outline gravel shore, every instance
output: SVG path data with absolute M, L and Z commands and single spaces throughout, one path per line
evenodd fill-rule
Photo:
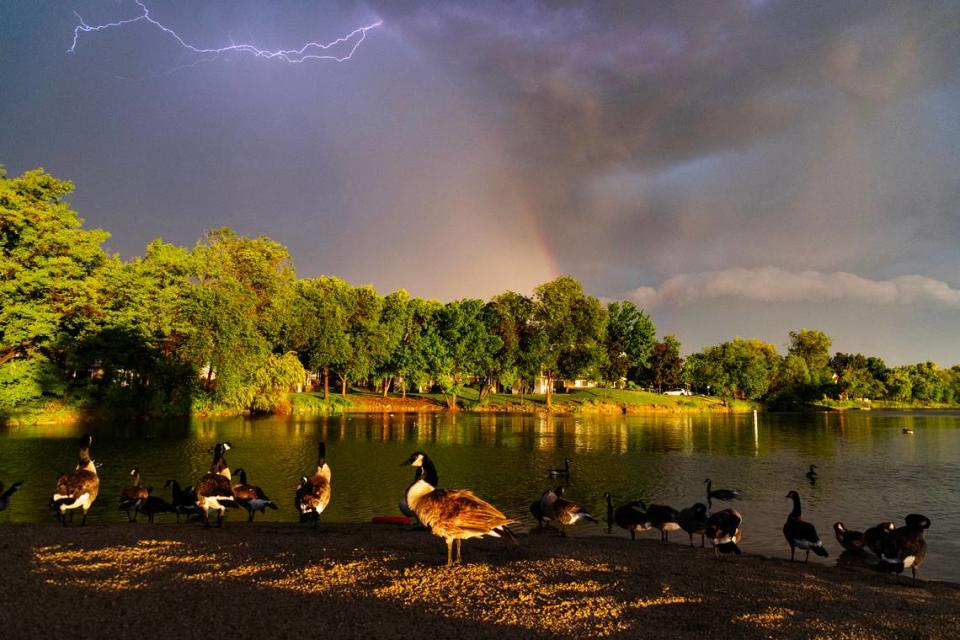
M 445 545 L 426 532 L 384 524 L 322 524 L 317 531 L 293 524 L 230 522 L 224 528 L 206 530 L 200 525 L 96 525 L 66 529 L 53 525 L 2 525 L 0 532 L 3 577 L 0 581 L 0 632 L 4 638 L 96 637 L 259 638 L 400 638 L 605 637 L 858 638 L 960 638 L 960 584 L 919 581 L 879 574 L 858 561 L 832 567 L 751 556 L 715 560 L 711 550 L 691 549 L 681 544 L 600 536 L 560 538 L 551 531 L 521 535 L 518 547 L 496 540 L 468 541 L 463 544 L 464 565 L 445 568 Z

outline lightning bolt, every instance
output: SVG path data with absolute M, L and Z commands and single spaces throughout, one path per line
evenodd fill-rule
M 309 42 L 297 49 L 285 49 L 269 50 L 261 49 L 250 44 L 234 44 L 219 48 L 203 48 L 195 46 L 185 41 L 172 29 L 151 17 L 147 6 L 140 0 L 135 0 L 137 5 L 143 10 L 143 14 L 129 19 L 98 25 L 88 25 L 78 13 L 74 12 L 80 22 L 74 29 L 72 43 L 67 53 L 74 53 L 81 33 L 96 32 L 144 21 L 159 29 L 174 39 L 184 48 L 194 53 L 214 56 L 231 52 L 248 53 L 260 58 L 282 61 L 293 64 L 316 60 L 328 60 L 338 62 L 348 62 L 366 38 L 367 32 L 382 25 L 382 20 L 358 28 L 344 36 L 327 43 Z M 328 52 L 332 47 L 353 41 L 345 55 L 338 55 Z

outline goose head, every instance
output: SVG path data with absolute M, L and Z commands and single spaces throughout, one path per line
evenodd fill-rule
M 407 465 L 417 467 L 422 467 L 428 455 L 421 451 L 417 451 L 413 453 L 408 459 L 401 463 L 401 466 L 405 466 Z

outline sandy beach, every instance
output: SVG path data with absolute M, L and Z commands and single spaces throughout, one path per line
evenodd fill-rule
M 960 638 L 960 584 L 922 581 L 914 587 L 909 579 L 882 575 L 857 563 L 836 567 L 749 556 L 715 560 L 711 551 L 650 540 L 631 541 L 607 535 L 559 538 L 552 531 L 524 534 L 515 548 L 494 539 L 464 543 L 464 565 L 446 568 L 444 543 L 425 532 L 384 524 L 322 524 L 317 531 L 292 524 L 230 522 L 224 528 L 206 530 L 200 525 L 95 525 L 66 529 L 53 525 L 2 525 L 0 531 L 4 575 L 0 585 L 0 628 L 6 638 L 138 636 L 252 638 L 275 637 L 490 637 L 637 637 L 654 631 L 657 637 L 823 638 Z

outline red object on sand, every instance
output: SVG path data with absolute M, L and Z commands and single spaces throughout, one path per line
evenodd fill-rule
M 413 524 L 414 520 L 411 518 L 403 516 L 375 516 L 370 520 L 374 523 L 385 524 L 393 524 L 404 525 Z

